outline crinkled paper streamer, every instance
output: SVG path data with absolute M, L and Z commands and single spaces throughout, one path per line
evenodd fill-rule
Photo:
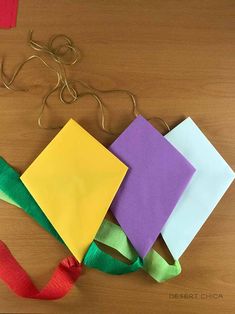
M 124 273 L 133 271 L 134 268 L 138 269 L 142 262 L 138 257 L 135 251 L 128 240 L 125 234 L 119 226 L 105 219 L 102 224 L 95 238 L 98 242 L 105 244 L 115 249 L 128 259 L 134 263 L 128 266 L 124 263 L 113 258 L 105 253 L 92 243 L 87 253 L 90 258 L 86 255 L 84 259 L 86 266 L 98 269 L 104 272 L 115 274 L 120 274 L 121 272 L 117 267 L 123 267 L 122 271 Z M 21 208 L 38 222 L 45 229 L 58 239 L 60 239 L 56 231 L 43 213 L 19 178 L 19 174 L 2 158 L 0 158 L 0 198 L 6 201 Z M 156 251 L 151 250 L 143 261 L 143 268 L 152 278 L 159 282 L 162 282 L 177 276 L 181 273 L 181 268 L 179 262 L 175 261 L 174 265 L 169 265 Z M 99 258 L 100 263 L 96 262 Z M 113 262 L 110 264 L 111 258 Z
M 12 28 L 16 26 L 16 22 L 18 6 L 18 0 L 0 0 L 0 28 Z
M 48 283 L 40 290 L 38 290 L 27 273 L 20 265 L 13 256 L 10 251 L 4 243 L 0 240 L 0 279 L 7 284 L 10 289 L 17 295 L 26 298 L 40 299 L 47 300 L 52 300 L 61 298 L 65 296 L 70 290 L 80 275 L 82 267 L 81 266 L 74 257 L 68 257 L 62 260 L 57 267 L 51 277 Z
M 133 247 L 130 243 L 127 237 L 121 228 L 117 225 L 105 219 L 100 228 L 97 234 L 95 240 L 115 249 L 125 257 L 131 261 L 136 260 L 137 254 Z M 146 256 L 143 261 L 143 268 L 152 278 L 158 282 L 163 282 L 177 276 L 181 273 L 181 266 L 179 261 L 175 261 L 173 265 L 168 264 L 155 250 L 151 249 L 149 253 Z
M 24 209 L 24 211 L 38 222 L 44 229 L 53 234 L 56 239 L 63 243 L 63 241 L 43 212 L 37 204 L 31 195 L 21 181 L 17 172 L 11 167 L 0 157 L 0 197 L 6 201 L 12 204 Z

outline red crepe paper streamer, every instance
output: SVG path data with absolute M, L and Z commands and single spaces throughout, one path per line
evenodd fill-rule
M 16 26 L 16 22 L 18 6 L 18 0 L 0 0 L 0 28 L 11 28 Z
M 0 239 L 0 279 L 2 279 L 14 293 L 21 297 L 27 298 L 48 300 L 52 300 L 61 298 L 65 296 L 70 290 L 76 281 L 79 277 L 81 273 L 82 267 L 80 263 L 73 256 L 63 259 L 58 265 L 48 283 L 40 290 L 38 290 L 27 273 L 20 265 L 13 256 L 10 251 L 4 243 Z

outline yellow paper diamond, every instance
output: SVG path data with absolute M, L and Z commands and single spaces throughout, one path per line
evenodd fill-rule
M 81 262 L 90 244 L 93 240 L 117 191 L 126 173 L 128 168 L 101 144 L 73 120 L 71 119 L 44 150 L 29 167 L 21 177 L 21 179 L 46 215 L 62 238 L 67 246 L 78 260 Z

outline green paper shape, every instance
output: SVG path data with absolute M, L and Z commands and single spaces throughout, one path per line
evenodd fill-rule
M 141 258 L 137 256 L 132 264 L 127 264 L 114 258 L 108 254 L 104 252 L 98 247 L 94 241 L 93 241 L 88 250 L 84 258 L 83 263 L 88 267 L 94 268 L 110 274 L 120 275 L 126 273 L 134 272 L 143 267 L 143 262 Z
M 52 225 L 36 202 L 29 192 L 20 179 L 20 175 L 11 167 L 7 163 L 1 156 L 0 158 L 0 190 L 2 199 L 16 206 L 21 208 L 29 215 L 37 221 L 43 228 L 54 236 L 58 240 L 63 243 L 63 241 Z
M 117 225 L 105 219 L 102 224 L 95 238 L 95 240 L 106 245 L 115 249 L 125 257 L 131 261 L 135 261 L 138 256 L 135 250 L 129 241 L 127 237 L 121 228 Z M 151 249 L 144 259 L 143 262 L 143 268 L 152 278 L 160 283 L 175 277 L 181 273 L 181 266 L 179 261 L 175 261 L 173 265 L 168 264 L 154 249 Z

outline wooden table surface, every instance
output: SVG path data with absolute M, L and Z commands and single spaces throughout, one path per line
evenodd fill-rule
M 35 38 L 44 42 L 51 34 L 62 33 L 69 35 L 83 52 L 83 60 L 69 71 L 71 77 L 83 79 L 99 88 L 123 88 L 133 91 L 137 96 L 140 109 L 145 117 L 158 115 L 174 126 L 188 116 L 192 117 L 229 164 L 235 169 L 235 10 L 235 0 L 187 0 L 117 1 L 21 0 L 19 4 L 17 28 L 10 30 L 0 30 L 0 57 L 5 56 L 5 71 L 10 74 L 17 64 L 32 53 L 26 42 L 28 30 L 33 28 Z M 234 268 L 235 252 L 234 248 L 235 196 L 234 184 L 225 195 L 181 259 L 182 273 L 179 277 L 162 284 L 155 283 L 144 271 L 123 276 L 110 276 L 94 270 L 84 269 L 83 274 L 71 292 L 63 299 L 51 302 L 20 299 L 11 293 L 4 284 L 0 282 L 0 313 L 172 313 L 235 313 L 235 272 Z M 0 87 L 0 155 L 22 173 L 58 131 L 54 130 L 45 131 L 37 127 L 37 118 L 42 96 L 54 82 L 55 78 L 36 61 L 27 65 L 17 81 L 16 86 L 30 87 L 29 92 L 13 92 Z M 70 252 L 57 242 L 22 211 L 0 201 L 0 239 L 5 242 L 39 287 L 43 286 L 50 276 L 55 265 Z M 46 120 L 65 122 L 71 116 L 76 119 L 93 135 L 106 146 L 115 139 L 100 130 L 97 121 L 97 106 L 90 98 L 69 106 L 58 104 L 58 99 L 54 96 Z M 132 119 L 128 101 L 123 95 L 114 95 L 105 99 L 110 113 L 110 127 L 120 133 Z

